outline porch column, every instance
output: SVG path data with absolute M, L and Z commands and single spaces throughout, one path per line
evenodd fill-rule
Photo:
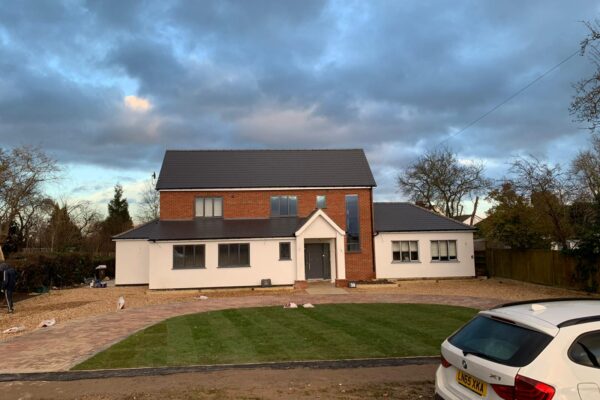
M 296 281 L 306 281 L 305 274 L 304 245 L 304 237 L 296 237 Z
M 335 242 L 336 244 L 336 280 L 346 280 L 345 257 L 345 246 L 344 235 L 337 233 Z

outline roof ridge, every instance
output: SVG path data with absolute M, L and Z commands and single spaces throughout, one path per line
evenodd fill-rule
M 237 152 L 241 151 L 252 152 L 268 152 L 273 151 L 284 152 L 302 151 L 300 152 L 317 151 L 317 152 L 324 151 L 322 152 L 331 151 L 361 151 L 365 152 L 363 148 L 328 148 L 324 149 L 322 148 L 318 148 L 310 149 L 312 148 L 292 149 L 286 149 L 166 149 L 165 152 Z
M 423 210 L 430 213 L 443 218 L 454 223 L 459 224 L 472 229 L 476 229 L 473 226 L 463 223 L 452 218 L 442 214 L 415 204 L 408 204 L 410 205 Z
M 412 203 L 405 201 L 404 202 L 400 201 L 385 201 L 383 202 L 373 202 L 373 204 L 403 204 L 412 205 Z

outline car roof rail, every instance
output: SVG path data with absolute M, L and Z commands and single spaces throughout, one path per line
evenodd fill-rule
M 593 315 L 595 316 L 590 316 L 572 319 L 563 322 L 558 324 L 557 327 L 560 328 L 577 325 L 587 323 L 600 321 L 600 315 Z
M 562 302 L 565 301 L 600 301 L 600 298 L 596 297 L 588 298 L 590 297 L 567 297 L 563 298 L 551 298 L 541 299 L 527 300 L 507 303 L 501 304 L 494 307 L 491 309 L 496 309 L 513 306 L 537 303 Z

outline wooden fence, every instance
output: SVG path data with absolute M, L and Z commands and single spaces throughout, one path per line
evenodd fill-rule
M 576 279 L 576 273 L 577 261 L 574 257 L 566 255 L 558 251 L 543 250 L 486 249 L 486 267 L 489 275 L 493 277 L 501 277 L 539 284 L 574 289 L 582 289 L 583 284 Z M 600 280 L 600 275 L 596 278 Z

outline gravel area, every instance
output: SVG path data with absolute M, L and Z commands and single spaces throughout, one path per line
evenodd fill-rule
M 117 300 L 122 295 L 125 299 L 127 308 L 137 308 L 157 304 L 198 301 L 197 296 L 204 295 L 211 297 L 252 296 L 300 293 L 306 292 L 287 288 L 282 288 L 231 290 L 191 290 L 151 291 L 144 287 L 111 287 L 103 289 L 81 288 L 53 290 L 49 293 L 27 298 L 15 303 L 15 314 L 0 314 L 0 332 L 10 327 L 23 326 L 26 330 L 16 334 L 0 334 L 0 342 L 10 337 L 35 330 L 41 321 L 54 318 L 57 324 L 72 319 L 115 312 Z M 368 288 L 348 289 L 349 294 L 372 293 L 387 293 L 431 295 L 468 296 L 511 301 L 555 297 L 571 297 L 590 296 L 586 293 L 525 283 L 504 279 L 460 279 L 456 280 L 432 280 L 398 281 L 397 286 L 381 285 L 372 285 Z
M 594 295 L 584 292 L 527 283 L 506 279 L 498 278 L 486 279 L 475 278 L 471 279 L 424 280 L 397 281 L 395 287 L 384 285 L 380 288 L 374 285 L 364 289 L 358 288 L 352 290 L 357 292 L 380 293 L 416 294 L 425 295 L 471 296 L 473 297 L 504 300 L 505 302 L 546 298 L 569 297 L 600 297 L 598 294 Z

